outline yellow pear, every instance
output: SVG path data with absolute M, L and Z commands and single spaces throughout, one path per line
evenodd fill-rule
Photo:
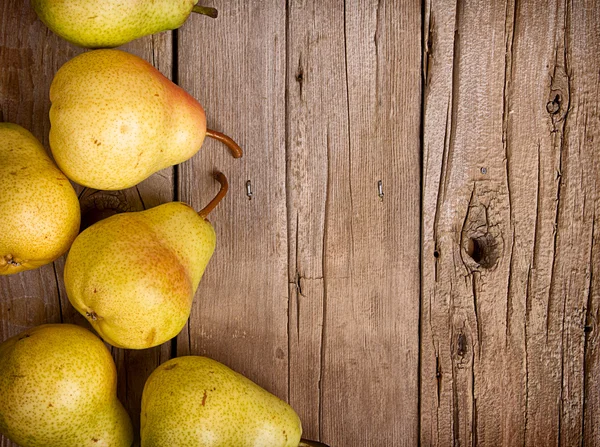
M 172 359 L 161 365 L 150 375 L 143 390 L 141 416 L 141 447 L 233 447 L 296 447 L 310 444 L 300 444 L 302 431 L 300 419 L 290 406 L 243 376 L 214 360 L 205 357 L 190 356 Z
M 100 2 L 95 2 L 88 0 L 70 0 L 66 1 L 46 0 L 32 0 L 32 5 L 40 18 L 53 32 L 70 42 L 83 47 L 94 48 L 115 47 L 144 36 L 167 30 L 179 28 L 186 20 L 192 12 L 203 14 L 216 18 L 217 10 L 213 8 L 197 6 L 198 0 L 154 0 L 150 1 L 130 0 L 104 0 Z
M 7 275 L 36 268 L 50 263 L 66 252 L 79 231 L 80 219 L 80 210 L 77 196 L 69 181 L 51 160 L 38 140 L 27 130 L 17 125 L 8 123 L 0 123 L 0 177 L 2 184 L 0 191 L 0 275 Z
M 161 344 L 177 335 L 184 326 L 189 316 L 194 295 L 207 265 L 215 249 L 216 239 L 215 230 L 205 217 L 227 193 L 227 179 L 220 172 L 217 177 L 221 184 L 221 190 L 208 206 L 198 213 L 185 203 L 171 202 L 144 211 L 118 214 L 102 220 L 83 231 L 74 242 L 67 257 L 64 272 L 65 285 L 69 300 L 80 313 L 85 316 L 103 339 L 114 346 L 131 349 L 145 349 Z
M 130 447 L 133 441 L 132 425 L 128 415 L 116 396 L 116 368 L 110 353 L 101 340 L 84 328 L 72 325 L 51 324 L 33 328 L 7 340 L 0 345 L 0 432 L 23 447 Z
M 207 134 L 227 144 L 236 158 L 242 156 L 242 151 L 230 138 L 218 132 L 206 129 L 206 117 L 202 106 L 191 96 L 164 76 L 145 60 L 131 54 L 117 50 L 96 50 L 79 55 L 62 66 L 57 73 L 50 88 L 50 146 L 57 164 L 70 179 L 84 186 L 102 190 L 121 190 L 135 185 L 159 170 L 182 162 L 193 156 L 200 148 Z

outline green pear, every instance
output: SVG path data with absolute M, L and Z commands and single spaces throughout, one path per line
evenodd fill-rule
M 302 430 L 300 419 L 290 406 L 243 376 L 214 360 L 205 357 L 190 356 L 172 359 L 161 365 L 150 375 L 143 389 L 141 415 L 141 447 L 188 447 L 299 447 Z
M 79 231 L 80 219 L 80 210 L 77 196 L 70 182 L 51 160 L 38 140 L 28 131 L 18 125 L 7 123 L 0 123 L 0 176 L 2 183 L 0 190 L 0 275 L 7 275 L 36 268 L 52 262 L 67 251 Z
M 145 60 L 131 54 L 117 50 L 98 50 L 79 55 L 62 66 L 57 73 L 50 87 L 50 146 L 57 164 L 70 179 L 84 186 L 102 190 L 121 190 L 135 185 L 159 170 L 186 161 L 198 151 L 207 135 L 217 139 L 228 145 L 235 157 L 241 157 L 242 151 L 229 137 L 206 128 L 206 117 L 202 106 L 191 96 L 164 76 Z
M 131 447 L 133 440 L 133 431 L 130 418 L 116 396 L 116 367 L 110 353 L 102 341 L 86 329 L 74 325 L 52 324 L 33 328 L 7 340 L 0 345 L 0 432 L 23 447 Z
M 206 267 L 215 249 L 216 239 L 215 231 L 206 217 L 227 192 L 227 181 L 224 175 L 219 173 L 216 178 L 221 182 L 221 190 L 208 206 L 198 213 L 185 203 L 171 202 L 143 211 L 118 214 L 100 221 L 83 231 L 74 242 L 68 255 L 64 270 L 64 279 L 68 297 L 73 306 L 86 317 L 101 337 L 113 346 L 131 349 L 145 349 L 161 344 L 177 335 L 185 325 L 190 314 L 193 298 Z
M 66 40 L 78 46 L 90 48 L 102 48 L 115 47 L 141 37 L 163 31 L 176 29 L 182 26 L 192 12 L 203 14 L 216 18 L 217 10 L 213 8 L 195 6 L 198 0 L 104 0 L 97 2 L 86 0 L 32 0 L 33 7 L 41 20 L 55 33 Z

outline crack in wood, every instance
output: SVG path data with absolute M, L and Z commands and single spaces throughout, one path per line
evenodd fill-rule
M 303 296 L 300 281 L 301 276 L 298 270 L 299 258 L 299 213 L 296 213 L 295 243 L 295 257 L 296 279 L 295 283 L 296 289 L 296 329 L 297 341 L 300 342 L 300 296 Z
M 324 219 L 323 218 L 322 245 L 322 257 L 321 261 L 323 290 L 322 323 L 321 334 L 320 357 L 320 368 L 318 386 L 319 384 L 319 440 L 323 439 L 322 427 L 323 425 L 323 390 L 322 383 L 325 366 L 326 346 L 326 334 L 328 286 L 327 281 L 327 261 L 326 257 L 327 253 L 328 237 L 328 221 L 330 213 L 331 169 L 331 152 L 330 129 L 329 122 L 327 126 L 326 148 L 327 166 Z
M 507 296 L 505 330 L 505 349 L 508 345 L 510 332 L 510 324 L 513 312 L 512 293 L 511 287 L 514 257 L 515 234 L 513 208 L 512 204 L 513 198 L 513 194 L 511 186 L 511 148 L 509 143 L 508 126 L 510 107 L 510 96 L 512 83 L 513 69 L 513 52 L 517 14 L 517 0 L 513 0 L 513 7 L 509 9 L 510 1 L 506 2 L 505 25 L 505 59 L 503 93 L 502 128 L 502 140 L 505 156 L 505 170 L 510 220 L 509 222 L 512 233 L 512 241 L 509 264 L 509 271 L 507 281 Z M 511 18 L 508 16 L 512 10 Z
M 581 446 L 583 447 L 585 438 L 586 428 L 585 424 L 588 398 L 588 386 L 590 363 L 588 358 L 589 350 L 589 346 L 597 335 L 591 331 L 598 331 L 598 325 L 596 320 L 592 313 L 593 304 L 592 299 L 594 271 L 593 257 L 595 245 L 595 226 L 596 214 L 594 209 L 592 220 L 592 224 L 590 246 L 590 254 L 588 264 L 590 269 L 586 303 L 585 316 L 583 357 L 584 361 L 583 368 L 583 388 L 582 392 L 583 398 L 583 404 L 581 420 L 581 425 L 582 441 Z M 590 330 L 587 330 L 589 326 Z
M 476 279 L 479 272 L 472 272 L 471 276 L 472 292 L 474 312 L 475 319 L 476 331 L 478 339 L 477 341 L 478 353 L 478 358 L 481 358 L 482 340 L 482 328 L 480 322 L 480 316 L 479 314 L 480 310 L 478 305 L 478 301 L 477 297 L 478 293 L 477 281 Z
M 352 258 L 355 258 L 355 245 L 353 224 L 354 202 L 354 197 L 352 184 L 353 164 L 352 160 L 353 154 L 353 147 L 351 135 L 350 98 L 350 85 L 348 56 L 347 15 L 347 0 L 344 0 L 344 12 L 343 16 L 344 20 L 344 50 L 345 72 L 346 89 L 347 109 L 348 141 L 348 170 L 349 174 L 348 179 L 348 187 L 350 202 L 351 216 L 349 220 L 350 233 L 351 237 L 351 248 Z
M 284 107 L 285 112 L 284 125 L 285 157 L 284 171 L 286 195 L 285 208 L 287 221 L 288 239 L 287 249 L 288 269 L 288 282 L 291 283 L 291 273 L 289 267 L 291 253 L 290 252 L 290 243 L 291 237 L 290 224 L 291 220 L 290 211 L 291 195 L 289 166 L 290 164 L 290 120 L 289 116 L 290 90 L 290 64 L 289 57 L 285 57 L 285 84 Z M 292 301 L 291 291 L 288 286 L 287 303 L 287 345 L 288 349 L 287 364 L 287 401 L 291 402 L 292 378 L 292 345 L 291 326 L 292 312 L 291 299 Z M 286 55 L 291 54 L 290 35 L 290 9 L 289 0 L 286 0 L 285 25 L 285 49 Z
M 526 282 L 525 313 L 524 337 L 525 367 L 525 417 L 524 428 L 523 443 L 525 447 L 527 440 L 527 433 L 529 418 L 529 368 L 528 335 L 529 319 L 531 311 L 531 287 L 532 267 L 531 263 L 528 268 L 527 283 Z
M 62 296 L 61 289 L 60 285 L 61 283 L 59 279 L 56 266 L 57 261 L 52 262 L 54 276 L 56 283 L 58 302 L 59 311 L 60 317 L 60 324 L 64 323 L 63 309 L 62 304 Z
M 298 85 L 299 91 L 299 96 L 302 101 L 304 101 L 303 87 L 304 85 L 305 77 L 304 73 L 304 69 L 302 61 L 303 54 L 300 52 L 297 69 L 296 70 L 295 79 Z M 308 42 L 307 45 L 308 47 Z
M 552 115 L 551 120 L 553 128 L 552 136 L 553 140 L 554 150 L 558 152 L 558 168 L 556 192 L 554 225 L 553 238 L 553 251 L 550 282 L 550 286 L 548 289 L 548 299 L 546 313 L 546 342 L 548 341 L 552 303 L 554 289 L 557 246 L 558 242 L 559 222 L 561 206 L 562 175 L 565 149 L 565 133 L 567 120 L 570 109 L 570 101 L 571 79 L 567 62 L 567 57 L 568 49 L 566 32 L 565 31 L 568 18 L 568 7 L 565 10 L 564 26 L 562 30 L 563 36 L 561 44 L 555 48 L 555 60 L 554 71 L 552 77 L 551 91 L 561 91 L 565 105 L 564 112 L 560 115 Z M 558 54 L 562 54 L 562 59 L 558 60 Z M 562 48 L 562 52 L 558 51 Z
M 452 388 L 452 395 L 453 425 L 452 424 L 453 432 L 453 445 L 460 445 L 460 427 L 459 412 L 458 393 L 458 389 L 457 385 L 454 364 L 452 367 L 452 380 L 451 384 Z
M 516 236 L 513 230 L 512 237 L 512 242 L 510 251 L 509 268 L 507 279 L 507 302 L 506 306 L 505 327 L 505 349 L 509 348 L 508 347 L 508 343 L 509 337 L 511 333 L 511 328 L 510 326 L 514 311 L 513 307 L 512 284 L 513 273 L 514 265 L 514 256 L 515 240 Z
M 563 169 L 563 156 L 565 152 L 566 136 L 565 136 L 567 120 L 570 110 L 571 77 L 569 71 L 569 63 L 568 59 L 569 49 L 567 29 L 569 29 L 570 21 L 570 14 L 569 1 L 565 0 L 564 5 L 563 39 L 562 44 L 562 59 L 560 68 L 562 69 L 560 81 L 566 81 L 566 92 L 563 93 L 563 98 L 566 94 L 565 108 L 561 118 L 562 123 L 559 134 L 559 172 L 562 173 Z M 562 428 L 564 415 L 565 365 L 565 344 L 564 340 L 565 336 L 565 322 L 566 316 L 567 296 L 563 296 L 563 302 L 561 332 L 561 353 L 560 394 L 558 410 L 558 446 L 560 447 L 562 443 Z M 554 273 L 556 262 L 557 244 L 559 224 L 560 208 L 560 198 L 562 181 L 559 177 L 557 189 L 553 257 L 551 274 L 550 295 L 554 290 Z M 548 337 L 549 319 L 547 317 L 546 326 L 546 337 Z M 554 125 L 556 115 L 552 115 L 552 121 Z M 569 334 L 566 334 L 568 343 Z M 556 63 L 555 65 L 555 75 L 556 73 Z
M 440 171 L 436 201 L 436 206 L 434 211 L 433 228 L 433 239 L 435 250 L 439 252 L 438 246 L 439 242 L 438 237 L 439 217 L 445 194 L 445 187 L 447 175 L 446 168 L 449 128 L 449 123 L 451 111 L 450 109 L 451 105 L 451 99 L 449 96 L 447 103 L 446 119 L 444 139 L 444 144 L 442 154 L 442 161 Z M 434 266 L 434 273 L 435 283 L 438 279 L 438 261 L 437 257 Z
M 423 61 L 422 67 L 423 73 L 424 86 L 428 88 L 430 81 L 430 72 L 429 68 L 433 59 L 432 58 L 434 37 L 435 23 L 434 17 L 432 11 L 432 6 L 431 4 L 432 0 L 429 1 L 426 11 L 423 16 L 425 25 L 423 28 L 428 30 L 424 35 L 425 40 L 423 43 L 424 53 L 422 57 Z M 423 98 L 427 96 L 425 91 L 423 91 Z
M 540 212 L 541 206 L 541 195 L 540 191 L 541 185 L 541 179 L 542 175 L 541 170 L 541 144 L 538 138 L 537 153 L 537 174 L 536 197 L 535 219 L 534 224 L 534 230 L 533 251 L 532 260 L 533 268 L 536 269 L 537 267 L 537 261 L 539 257 L 539 246 L 538 241 L 540 240 L 539 229 L 541 226 L 541 221 L 542 217 Z
M 145 204 L 140 191 L 138 185 L 136 185 L 135 188 L 136 191 L 142 207 L 145 211 L 147 209 L 146 204 Z
M 510 109 L 510 90 L 512 82 L 513 70 L 513 53 L 516 19 L 517 0 L 513 0 L 513 5 L 511 17 L 509 19 L 509 12 L 512 10 L 509 7 L 510 1 L 506 3 L 505 26 L 505 62 L 504 73 L 503 96 L 502 125 L 502 140 L 505 156 L 506 181 L 507 183 L 509 212 L 511 217 L 510 224 L 512 228 L 514 218 L 512 208 L 512 195 L 510 179 L 510 170 L 511 150 L 509 142 L 508 129 L 508 125 Z
M 472 447 L 478 447 L 478 421 L 477 404 L 477 400 L 475 396 L 475 378 L 476 380 L 475 371 L 475 350 L 473 347 L 472 352 L 472 358 L 471 371 L 472 375 L 471 380 L 472 389 L 471 387 L 472 409 L 471 431 L 472 441 Z

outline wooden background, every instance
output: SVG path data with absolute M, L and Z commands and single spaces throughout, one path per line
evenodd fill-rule
M 229 133 L 245 150 L 245 158 L 235 161 L 221 145 L 209 140 L 195 157 L 177 167 L 165 170 L 127 191 L 107 193 L 80 189 L 85 220 L 93 210 L 136 210 L 179 199 L 201 209 L 219 188 L 209 174 L 217 168 L 229 176 L 231 192 L 211 217 L 218 235 L 218 247 L 198 291 L 188 326 L 173 342 L 145 351 L 113 350 L 119 372 L 119 395 L 137 425 L 144 381 L 156 366 L 174 355 L 201 354 L 220 360 L 292 404 L 303 420 L 305 436 L 333 446 L 559 446 L 600 445 L 600 230 L 600 3 L 594 0 L 416 1 L 372 0 L 213 0 L 221 15 L 217 21 L 194 15 L 181 29 L 138 40 L 124 48 L 147 59 L 204 104 L 210 128 Z M 59 66 L 82 51 L 56 37 L 38 21 L 27 0 L 1 0 L 0 5 L 0 118 L 27 127 L 48 147 L 48 88 Z M 67 301 L 62 278 L 64 258 L 38 270 L 0 279 L 0 340 L 45 322 L 86 323 Z M 252 200 L 246 196 L 246 181 L 252 181 Z M 382 181 L 383 201 L 378 195 L 378 181 Z

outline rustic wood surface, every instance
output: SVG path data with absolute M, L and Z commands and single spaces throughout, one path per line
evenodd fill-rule
M 538 446 L 599 444 L 597 324 L 599 284 L 592 271 L 598 266 L 598 239 L 593 237 L 599 203 L 599 162 L 600 4 L 596 2 L 508 2 L 477 3 L 431 2 L 425 10 L 424 152 L 421 375 L 421 441 L 426 445 L 519 445 Z
M 203 354 L 220 360 L 292 404 L 303 420 L 305 436 L 333 446 L 498 445 L 555 446 L 600 445 L 600 234 L 600 1 L 497 1 L 289 0 L 269 1 L 213 0 L 221 15 L 214 21 L 195 15 L 179 30 L 141 39 L 123 48 L 145 58 L 198 99 L 206 109 L 208 126 L 233 136 L 246 151 L 243 159 L 235 161 L 219 143 L 208 140 L 192 160 L 160 172 L 131 190 L 110 193 L 79 188 L 84 224 L 101 216 L 152 207 L 176 199 L 201 209 L 219 188 L 211 173 L 219 169 L 229 177 L 230 193 L 210 217 L 218 236 L 217 248 L 199 288 L 188 325 L 175 340 L 144 352 L 113 349 L 119 376 L 119 396 L 138 427 L 141 392 L 146 379 L 155 367 L 174 355 Z M 47 31 L 25 0 L 0 1 L 0 119 L 27 127 L 48 147 L 48 88 L 59 66 L 82 51 Z M 64 257 L 50 266 L 0 279 L 0 341 L 38 324 L 63 322 L 88 325 L 68 302 L 62 279 Z M 0 447 L 15 446 L 0 436 Z M 251 200 L 246 194 L 246 182 L 251 182 Z

